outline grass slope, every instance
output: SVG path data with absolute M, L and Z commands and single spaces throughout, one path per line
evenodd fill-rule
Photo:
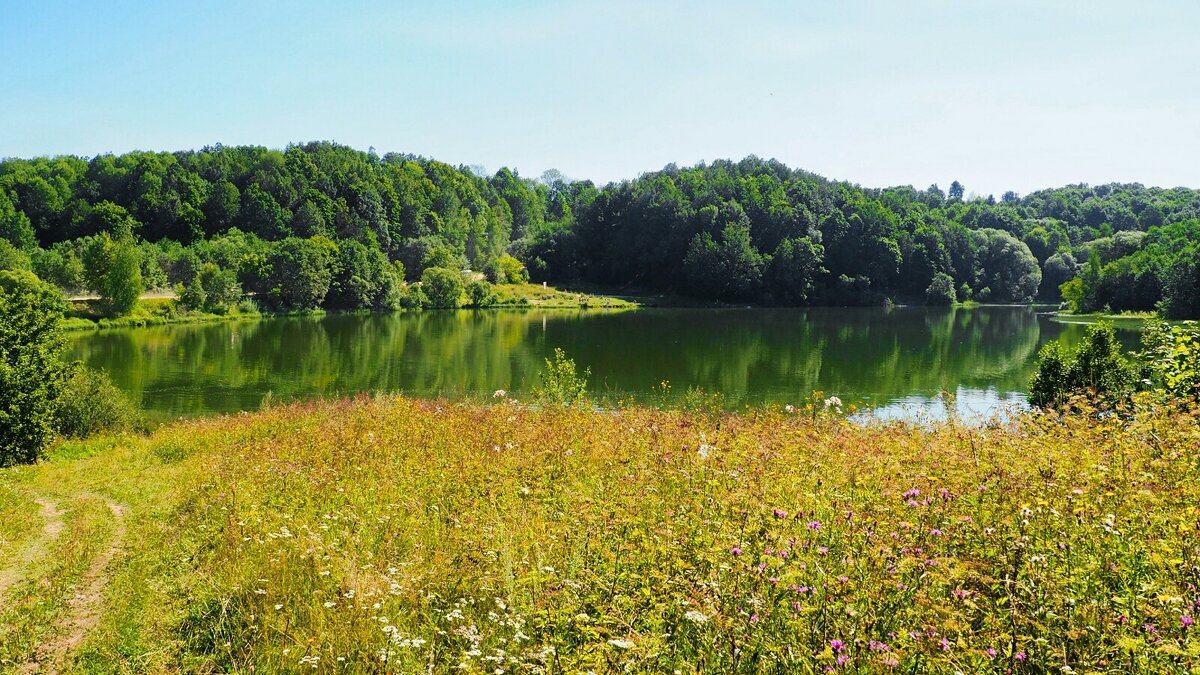
M 1044 418 L 1013 429 L 858 425 L 777 410 L 738 415 L 627 409 L 603 412 L 383 398 L 281 407 L 255 414 L 176 423 L 152 434 L 62 446 L 47 464 L 0 471 L 0 568 L 15 578 L 0 609 L 0 670 L 83 672 L 958 672 L 1190 672 L 1200 661 L 1189 623 L 1200 600 L 1200 427 L 1190 414 L 1159 411 L 1130 419 Z M 46 538 L 45 513 L 58 513 L 60 535 Z

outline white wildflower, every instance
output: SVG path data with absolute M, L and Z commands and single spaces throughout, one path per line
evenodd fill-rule
M 635 646 L 633 642 L 628 640 L 618 639 L 611 639 L 607 641 L 609 645 L 617 648 L 626 650 L 631 649 Z

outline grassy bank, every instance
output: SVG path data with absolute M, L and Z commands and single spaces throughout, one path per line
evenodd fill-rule
M 1139 326 L 1149 320 L 1160 318 L 1158 314 L 1153 312 L 1098 313 L 1076 314 L 1063 311 L 1054 313 L 1054 320 L 1066 323 L 1094 324 L 1103 320 L 1118 325 Z
M 606 412 L 431 402 L 391 397 L 283 407 L 255 414 L 177 423 L 144 437 L 121 437 L 60 446 L 47 464 L 0 471 L 0 669 L 29 671 L 34 662 L 79 672 L 614 672 L 1050 672 L 1190 672 L 1200 659 L 1190 622 L 1200 601 L 1196 533 L 1200 503 L 1200 430 L 1193 416 L 1161 411 L 1130 420 L 1042 419 L 1012 429 L 857 425 L 778 410 L 732 416 L 631 409 Z
M 92 330 L 104 328 L 129 328 L 171 324 L 198 323 L 259 318 L 266 315 L 260 312 L 237 309 L 224 314 L 215 314 L 185 310 L 180 307 L 177 298 L 148 298 L 140 300 L 129 315 L 118 317 L 107 317 L 99 310 L 97 300 L 72 300 L 62 326 L 67 330 Z

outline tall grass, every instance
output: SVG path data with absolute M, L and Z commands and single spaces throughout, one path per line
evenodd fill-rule
M 15 483 L 68 486 L 86 472 L 111 471 L 106 490 L 131 503 L 129 566 L 116 577 L 105 630 L 88 644 L 92 660 L 201 671 L 438 672 L 1067 672 L 1188 672 L 1200 663 L 1191 621 L 1200 606 L 1200 431 L 1191 413 L 1157 409 L 1126 416 L 1024 419 L 1010 428 L 851 424 L 835 417 L 779 409 L 736 414 L 491 405 L 382 398 L 276 407 L 261 413 L 175 424 L 128 450 L 26 470 Z

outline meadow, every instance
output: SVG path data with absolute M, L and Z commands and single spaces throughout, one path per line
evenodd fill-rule
M 1126 414 L 1024 417 L 1002 427 L 850 423 L 821 402 L 740 412 L 534 406 L 506 399 L 460 403 L 381 396 L 277 407 L 254 413 L 172 423 L 146 436 L 112 436 L 58 445 L 47 462 L 0 472 L 0 670 L 12 672 L 290 672 L 641 673 L 1194 672 L 1200 669 L 1200 640 L 1191 638 L 1200 609 L 1200 428 L 1194 413 L 1147 405 Z

